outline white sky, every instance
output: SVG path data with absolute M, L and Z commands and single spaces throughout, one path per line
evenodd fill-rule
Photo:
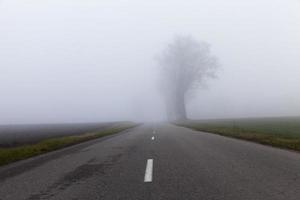
M 158 120 L 164 118 L 164 107 L 158 92 L 157 80 L 159 73 L 154 58 L 175 35 L 187 34 L 211 44 L 213 54 L 217 56 L 221 64 L 217 79 L 210 81 L 207 89 L 198 91 L 198 95 L 188 103 L 189 116 L 196 118 L 209 118 L 265 116 L 300 115 L 300 2 L 296 0 L 188 0 L 151 0 L 97 0 L 0 0 L 0 124 L 15 123 L 35 123 L 78 122 L 118 120 Z

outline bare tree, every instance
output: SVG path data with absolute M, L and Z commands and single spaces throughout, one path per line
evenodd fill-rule
M 186 101 L 188 97 L 190 97 L 193 91 L 204 84 L 206 79 L 210 77 L 214 77 L 214 73 L 217 67 L 216 58 L 210 54 L 210 48 L 208 44 L 204 42 L 199 42 L 193 38 L 188 36 L 180 36 L 175 38 L 173 42 L 169 44 L 159 57 L 158 59 L 161 67 L 162 77 L 161 85 L 163 94 L 165 98 L 167 113 L 169 120 L 183 120 L 187 119 L 186 106 Z

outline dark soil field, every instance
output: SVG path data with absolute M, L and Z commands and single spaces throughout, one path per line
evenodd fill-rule
M 0 147 L 10 147 L 22 145 L 27 144 L 31 144 L 45 139 L 63 136 L 78 135 L 90 132 L 100 131 L 108 128 L 112 126 L 117 123 L 89 123 L 67 124 L 49 124 L 27 125 L 0 125 Z

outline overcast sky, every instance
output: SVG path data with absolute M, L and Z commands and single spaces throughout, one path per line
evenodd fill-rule
M 165 117 L 163 103 L 158 91 L 158 67 L 154 58 L 175 35 L 190 35 L 199 40 L 211 43 L 212 53 L 219 58 L 220 66 L 217 79 L 208 82 L 208 88 L 199 90 L 197 96 L 187 103 L 189 116 L 193 118 L 215 118 L 300 115 L 300 2 L 296 0 L 188 0 L 122 0 L 25 0 L 0 0 L 0 124 L 23 123 L 85 122 L 94 121 L 129 120 L 159 120 Z

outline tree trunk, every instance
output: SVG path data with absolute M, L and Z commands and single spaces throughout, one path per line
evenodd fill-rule
M 175 96 L 177 96 L 175 100 L 176 104 L 175 103 L 176 108 L 175 106 L 176 112 L 176 120 L 186 120 L 187 118 L 185 103 L 185 97 L 183 93 L 180 93 Z
M 169 121 L 186 120 L 187 118 L 187 116 L 185 104 L 185 96 L 183 92 L 174 92 L 173 94 L 169 94 L 171 95 L 167 98 L 166 105 L 167 116 Z

